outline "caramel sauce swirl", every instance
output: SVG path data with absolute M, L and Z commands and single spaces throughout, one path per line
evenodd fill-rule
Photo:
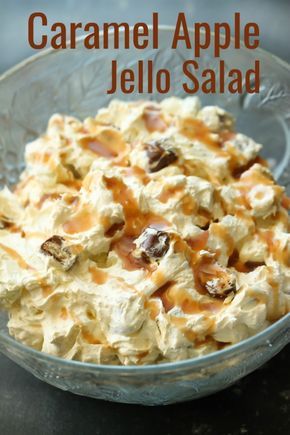
M 166 228 L 170 226 L 169 222 L 165 219 L 153 213 L 142 213 L 140 210 L 136 200 L 131 189 L 121 180 L 115 177 L 109 178 L 104 176 L 104 180 L 107 188 L 112 191 L 114 201 L 119 203 L 123 206 L 123 210 L 125 217 L 125 222 L 124 233 L 128 236 L 138 237 L 145 228 L 149 226 L 155 227 L 155 223 L 157 225 L 163 224 Z
M 13 249 L 0 243 L 0 248 L 7 254 L 17 263 L 20 268 L 26 270 L 30 270 L 36 278 L 37 282 L 39 286 L 42 290 L 44 296 L 47 296 L 53 292 L 53 290 L 51 286 L 47 284 L 45 280 L 41 277 L 38 271 L 31 266 Z
M 95 267 L 90 267 L 89 269 L 93 282 L 99 285 L 101 285 L 105 283 L 106 282 L 108 278 L 108 274 L 104 271 Z
M 165 121 L 160 109 L 158 107 L 152 106 L 148 106 L 144 108 L 143 116 L 143 120 L 148 131 L 151 132 L 157 131 L 159 132 L 163 132 L 167 129 L 168 125 Z
M 69 220 L 64 223 L 63 226 L 64 231 L 68 234 L 72 234 L 79 233 L 87 231 L 93 227 L 96 223 L 96 217 L 93 213 L 89 211 L 84 209 L 79 212 L 76 216 Z
M 224 156 L 228 156 L 227 152 L 221 149 L 221 142 L 217 139 L 213 138 L 213 135 L 209 129 L 201 120 L 190 118 L 186 118 L 180 121 L 180 133 L 189 139 L 199 141 L 208 147 L 209 150 L 214 152 L 217 154 Z
M 121 153 L 127 151 L 127 146 L 120 132 L 116 130 L 112 129 L 105 129 L 98 134 L 90 136 L 86 136 L 80 139 L 79 142 L 80 145 L 83 149 L 88 150 L 99 156 L 105 157 L 110 159 L 115 158 Z
M 175 281 L 169 281 L 158 289 L 152 296 L 153 297 L 161 299 L 165 312 L 169 311 L 173 308 L 177 306 L 181 308 L 184 314 L 195 314 L 208 312 L 211 313 L 215 313 L 221 309 L 223 305 L 223 302 L 218 300 L 214 300 L 210 302 L 201 302 L 193 299 L 189 292 L 184 289 L 177 288 Z

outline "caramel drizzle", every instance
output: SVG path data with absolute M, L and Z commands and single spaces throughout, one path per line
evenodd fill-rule
M 168 127 L 168 126 L 163 117 L 163 115 L 160 108 L 153 106 L 148 106 L 144 109 L 143 116 L 143 120 L 145 124 L 146 129 L 150 132 L 158 131 L 159 132 L 164 132 Z
M 179 306 L 185 314 L 194 314 L 208 312 L 215 313 L 219 311 L 223 306 L 223 302 L 218 300 L 214 300 L 210 302 L 204 302 L 193 300 L 189 292 L 184 289 L 177 288 L 174 281 L 169 281 L 157 290 L 151 297 L 157 297 L 161 299 L 164 309 L 166 313 L 176 306 Z
M 198 205 L 194 198 L 188 193 L 187 194 L 184 190 L 184 186 L 171 186 L 162 191 L 158 197 L 159 201 L 163 203 L 165 203 L 170 199 L 175 197 L 180 200 L 181 210 L 183 214 L 188 216 L 193 215 L 193 214 L 198 212 Z
M 273 180 L 262 173 L 254 170 L 249 172 L 248 174 L 244 173 L 239 182 L 243 185 L 250 186 L 254 186 L 258 184 L 269 185 L 274 185 L 274 181 Z
M 208 241 L 209 235 L 209 231 L 207 230 L 205 231 L 204 231 L 195 237 L 188 240 L 187 242 L 193 251 L 200 251 L 205 249 Z
M 106 147 L 99 141 L 96 138 L 92 137 L 86 137 L 82 139 L 81 138 L 80 143 L 81 145 L 84 149 L 89 150 L 98 155 L 104 157 L 109 158 L 113 158 L 117 156 L 116 152 L 114 152 Z
M 184 289 L 177 288 L 175 281 L 168 281 L 158 289 L 146 303 L 145 307 L 149 309 L 150 317 L 154 321 L 159 313 L 159 307 L 154 298 L 159 298 L 161 301 L 165 312 L 168 313 L 173 308 L 177 306 L 181 308 L 184 314 L 192 315 L 193 314 L 209 314 L 209 316 L 220 311 L 223 307 L 223 302 L 219 300 L 215 300 L 208 302 L 204 302 L 193 300 L 192 297 L 188 291 Z M 205 339 L 201 341 L 198 339 L 198 335 L 187 327 L 187 319 L 183 317 L 170 316 L 171 323 L 178 327 L 189 341 L 194 341 L 196 345 L 206 344 L 209 340 L 214 341 L 210 334 L 215 330 L 215 321 L 210 317 L 207 318 L 208 324 L 208 328 Z
M 267 230 L 265 231 L 259 231 L 259 235 L 262 240 L 267 244 L 269 252 L 273 257 L 273 259 L 280 263 L 280 264 L 284 264 L 286 267 L 290 267 L 290 260 L 289 255 L 287 251 L 287 247 L 285 247 L 282 251 L 279 240 L 275 240 L 274 233 L 272 230 Z
M 105 216 L 102 220 L 102 222 L 105 228 L 109 228 L 105 231 L 105 236 L 108 237 L 113 237 L 117 232 L 122 230 L 124 226 L 125 223 L 123 222 L 115 223 L 110 226 L 109 225 L 110 221 L 109 217 Z
M 239 258 L 239 252 L 235 249 L 229 258 L 228 263 L 228 267 L 231 267 L 235 268 L 238 272 L 247 273 L 248 273 L 254 270 L 258 267 L 265 265 L 265 263 L 261 262 L 249 262 L 243 263 Z
M 188 241 L 185 241 L 180 237 L 175 236 L 176 240 L 174 247 L 175 252 L 185 253 L 184 254 L 192 270 L 193 275 L 196 289 L 200 294 L 209 296 L 204 284 L 206 281 L 212 277 L 216 277 L 219 272 L 219 268 L 216 262 L 216 257 L 218 253 L 213 257 L 201 256 L 199 251 L 206 247 L 209 232 L 205 231 L 203 236 L 201 235 L 197 236 L 196 240 L 192 239 Z M 198 249 L 194 250 L 190 246 L 196 247 Z
M 60 183 L 68 187 L 77 190 L 75 191 L 79 191 L 81 189 L 82 185 L 82 180 L 75 179 L 71 180 L 65 180 Z
M 83 149 L 88 150 L 100 156 L 110 159 L 116 158 L 119 154 L 127 151 L 127 145 L 124 141 L 122 137 L 121 133 L 113 129 L 106 129 L 96 135 L 85 136 L 79 140 L 79 144 Z
M 233 238 L 231 236 L 225 227 L 218 223 L 212 223 L 210 227 L 210 231 L 214 236 L 219 238 L 225 242 L 227 247 L 227 255 L 229 256 L 233 253 L 235 245 Z
M 101 285 L 105 283 L 107 281 L 108 275 L 105 271 L 99 269 L 91 266 L 90 268 L 89 266 L 89 271 L 92 277 L 93 282 L 99 285 Z
M 15 251 L 11 248 L 7 246 L 0 243 L 0 248 L 4 251 L 17 263 L 19 267 L 26 270 L 30 270 L 32 269 L 30 265 L 29 266 L 22 257 Z
M 69 315 L 68 311 L 66 307 L 62 307 L 60 311 L 60 316 L 62 320 L 67 320 L 69 316 Z
M 194 215 L 192 214 L 198 213 L 198 205 L 196 201 L 189 193 L 185 194 L 181 201 L 181 209 L 184 215 L 189 216 Z
M 208 127 L 200 120 L 191 118 L 186 118 L 181 121 L 180 126 L 180 133 L 189 139 L 199 141 L 207 146 L 209 150 L 213 151 L 219 155 L 228 156 L 227 152 L 221 149 L 221 144 L 220 140 L 212 139 L 212 133 Z
M 160 216 L 152 213 L 142 213 L 140 210 L 131 190 L 123 181 L 116 178 L 115 177 L 111 178 L 104 177 L 105 183 L 108 189 L 112 191 L 114 201 L 119 203 L 122 205 L 125 218 L 125 223 L 124 232 L 127 236 L 131 236 L 136 237 L 140 235 L 142 231 L 150 225 L 155 227 L 155 225 L 163 225 L 163 227 L 167 228 L 171 225 L 169 222 Z
M 150 181 L 151 180 L 150 177 L 145 170 L 135 165 L 128 168 L 125 168 L 124 171 L 125 176 L 129 176 L 127 177 L 133 176 L 139 180 L 143 185 L 147 185 Z
M 134 242 L 135 238 L 124 235 L 112 243 L 111 248 L 116 252 L 118 256 L 121 260 L 123 266 L 126 270 L 131 271 L 137 270 L 142 268 L 146 270 L 153 270 L 153 265 L 146 261 L 142 257 L 136 258 L 132 253 L 136 247 Z
M 141 212 L 130 188 L 121 180 L 114 177 L 110 178 L 104 176 L 104 181 L 107 187 L 112 193 L 114 201 L 122 205 L 125 219 L 123 235 L 112 243 L 111 249 L 114 249 L 122 260 L 124 267 L 128 270 L 134 270 L 142 268 L 147 269 L 151 269 L 151 266 L 143 258 L 137 259 L 130 253 L 135 249 L 134 240 L 141 234 L 143 230 L 149 226 L 157 229 L 170 227 L 170 223 L 160 216 L 150 213 L 143 213 Z
M 257 163 L 265 167 L 268 167 L 268 162 L 263 159 L 259 156 L 258 156 L 251 160 L 247 163 L 241 166 L 239 163 L 241 159 L 241 155 L 235 155 L 230 151 L 229 150 L 230 160 L 230 167 L 232 174 L 232 175 L 235 179 L 239 179 L 243 173 L 250 169 L 253 165 Z
M 42 196 L 36 205 L 37 208 L 41 209 L 44 203 L 48 200 L 57 200 L 61 198 L 61 194 L 57 193 L 49 193 L 42 195 Z
M 288 195 L 283 195 L 281 202 L 282 208 L 283 206 L 286 210 L 290 210 L 290 197 L 286 196 Z
M 213 139 L 211 130 L 200 120 L 189 118 L 181 120 L 180 133 L 190 139 L 197 140 L 206 145 L 209 150 L 213 151 L 221 156 L 229 157 L 229 168 L 234 178 L 238 179 L 243 173 L 249 169 L 256 163 L 258 163 L 265 167 L 269 167 L 267 161 L 258 156 L 244 165 L 240 166 L 242 155 L 237 152 L 234 147 L 226 149 L 228 150 L 222 149 L 222 146 L 225 141 L 229 141 L 235 137 L 235 133 L 230 131 L 220 132 L 219 135 L 219 139 Z M 257 182 L 265 184 L 270 184 L 268 179 L 264 176 L 258 180 L 258 176 L 252 178 L 251 183 L 256 184 Z M 214 179 L 213 175 L 207 172 L 207 168 L 204 169 L 207 173 L 205 178 L 216 184 L 219 184 L 218 180 Z M 249 178 L 246 182 L 250 182 Z
M 184 187 L 183 185 L 181 186 L 170 186 L 164 189 L 163 190 L 158 196 L 158 200 L 163 203 L 167 203 L 169 199 L 176 197 L 178 198 L 184 191 Z
M 10 256 L 18 265 L 21 269 L 28 270 L 32 272 L 35 276 L 39 285 L 41 288 L 45 296 L 47 296 L 53 292 L 52 288 L 46 282 L 41 276 L 40 278 L 39 272 L 36 270 L 26 262 L 25 261 L 16 251 L 9 247 L 0 243 L 0 248 Z
M 149 313 L 151 320 L 155 320 L 158 315 L 159 315 L 160 311 L 158 303 L 153 299 L 149 299 L 145 301 L 144 306 L 145 309 L 149 310 Z
M 89 344 L 98 345 L 96 344 L 101 344 L 101 341 L 95 337 L 86 329 L 83 328 L 81 333 L 84 340 L 88 342 Z
M 223 302 L 220 300 L 213 300 L 209 302 L 204 302 L 193 300 L 189 292 L 184 289 L 177 288 L 175 281 L 166 281 L 166 278 L 161 271 L 157 270 L 152 276 L 153 281 L 160 286 L 152 295 L 150 299 L 145 302 L 145 308 L 149 310 L 150 319 L 155 320 L 160 312 L 160 307 L 156 299 L 160 299 L 165 312 L 167 313 L 174 307 L 179 306 L 185 314 L 199 314 L 199 313 L 211 315 L 219 311 L 223 308 Z M 196 345 L 200 345 L 205 344 L 209 340 L 214 341 L 214 339 L 208 335 L 215 330 L 215 321 L 210 317 L 206 318 L 209 324 L 205 339 L 201 342 L 198 338 L 198 335 L 191 330 L 186 325 L 187 319 L 183 317 L 176 317 L 172 315 L 170 317 L 170 322 L 179 328 L 186 338 L 191 341 L 194 341 Z
M 197 347 L 207 344 L 213 344 L 217 346 L 218 349 L 219 347 L 219 343 L 210 335 L 214 332 L 215 328 L 215 320 L 209 317 L 206 319 L 208 324 L 206 333 L 204 338 L 200 339 L 198 334 L 190 329 L 186 326 L 187 321 L 185 318 L 179 317 L 171 316 L 171 323 L 175 325 L 183 334 L 189 341 L 194 342 L 196 348 Z
M 275 281 L 271 278 L 268 278 L 268 282 L 271 287 L 273 299 L 273 304 L 272 308 L 268 314 L 268 320 L 271 321 L 275 321 L 279 319 L 282 315 L 286 314 L 286 307 L 284 307 L 283 313 L 281 313 L 279 299 L 280 294 L 279 283 Z
M 189 176 L 194 175 L 204 179 L 208 181 L 217 186 L 221 185 L 221 182 L 219 180 L 209 168 L 201 161 L 195 162 L 188 160 L 189 161 L 184 161 L 184 163 L 179 163 L 178 166 L 179 168 L 185 176 Z
M 63 228 L 66 233 L 68 234 L 72 234 L 84 232 L 92 228 L 93 226 L 96 222 L 96 216 L 95 216 L 90 212 L 89 211 L 84 209 L 80 211 L 77 215 L 63 224 Z

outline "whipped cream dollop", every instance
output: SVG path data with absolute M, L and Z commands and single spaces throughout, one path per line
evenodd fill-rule
M 202 108 L 197 97 L 178 98 L 172 97 L 159 102 L 129 102 L 113 101 L 93 118 L 87 118 L 82 122 L 72 117 L 55 114 L 50 118 L 46 132 L 26 147 L 26 168 L 13 192 L 6 187 L 0 193 L 0 307 L 10 312 L 8 326 L 11 335 L 27 346 L 64 358 L 103 364 L 144 364 L 174 361 L 207 354 L 256 334 L 290 311 L 290 243 L 288 206 L 289 202 L 282 187 L 276 184 L 265 162 L 258 155 L 262 145 L 235 130 L 234 117 L 215 105 Z

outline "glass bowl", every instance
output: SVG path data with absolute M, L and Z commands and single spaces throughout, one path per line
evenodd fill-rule
M 137 72 L 137 60 L 154 60 L 154 69 L 167 68 L 171 73 L 171 87 L 168 95 L 185 96 L 181 84 L 181 66 L 184 61 L 193 57 L 192 51 L 181 46 L 175 51 L 169 49 L 174 29 L 163 25 L 159 31 L 159 50 L 88 50 L 83 47 L 81 37 L 75 49 L 45 51 L 25 61 L 0 77 L 0 186 L 15 184 L 24 166 L 23 159 L 25 144 L 43 132 L 50 116 L 57 111 L 82 118 L 95 114 L 100 107 L 107 105 L 111 98 L 105 91 L 110 88 L 111 80 L 109 72 L 112 59 L 117 59 L 120 70 L 128 67 Z M 107 366 L 63 360 L 31 349 L 15 341 L 7 332 L 7 314 L 3 312 L 0 316 L 0 351 L 42 380 L 58 387 L 78 394 L 117 402 L 156 405 L 174 403 L 207 395 L 225 388 L 257 368 L 271 358 L 290 341 L 290 313 L 260 333 L 235 345 L 203 357 L 165 364 L 142 366 Z M 233 113 L 237 118 L 237 129 L 264 144 L 263 157 L 267 158 L 279 183 L 285 185 L 288 195 L 290 187 L 290 67 L 279 59 L 261 50 L 252 51 L 245 48 L 236 51 L 232 46 L 222 54 L 227 70 L 238 67 L 243 71 L 252 66 L 254 60 L 259 59 L 261 64 L 261 75 L 260 92 L 256 94 L 233 94 L 199 95 L 203 104 L 217 104 Z M 218 71 L 218 62 L 211 48 L 203 53 L 199 61 L 200 69 L 210 67 Z M 163 95 L 145 93 L 141 95 L 137 93 L 126 95 L 117 92 L 114 97 L 126 100 L 147 99 L 163 99 Z M 121 47 L 123 36 L 121 32 Z

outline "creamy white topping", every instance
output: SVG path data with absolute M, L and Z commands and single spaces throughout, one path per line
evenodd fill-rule
M 150 102 L 131 103 L 116 101 L 83 122 L 68 116 L 52 115 L 46 133 L 26 147 L 26 169 L 13 193 L 6 188 L 0 192 L 0 306 L 9 312 L 9 331 L 16 339 L 33 348 L 65 358 L 104 364 L 143 364 L 173 361 L 206 354 L 244 339 L 260 331 L 290 311 L 290 246 L 288 202 L 283 188 L 275 183 L 264 161 L 258 155 L 262 145 L 235 131 L 233 117 L 221 108 L 210 106 L 201 108 L 198 98 L 181 99 L 172 96 L 160 103 Z

